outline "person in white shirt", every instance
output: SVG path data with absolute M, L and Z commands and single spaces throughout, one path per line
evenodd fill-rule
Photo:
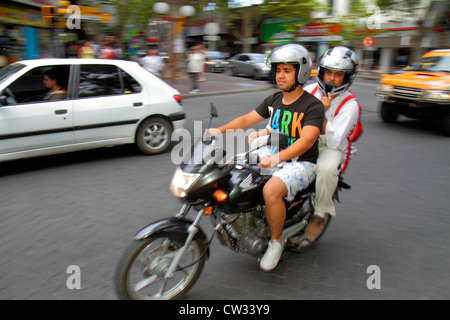
M 199 75 L 203 72 L 205 63 L 205 57 L 201 52 L 199 48 L 200 47 L 192 47 L 190 55 L 189 53 L 188 60 L 187 71 L 190 76 L 192 80 L 192 88 L 190 92 L 191 93 L 196 93 L 199 91 L 197 83 L 199 79 Z
M 147 55 L 140 60 L 140 65 L 145 69 L 153 73 L 159 77 L 161 76 L 161 72 L 162 72 L 165 65 L 162 59 L 158 54 L 158 50 L 154 49 L 149 49 Z
M 319 140 L 319 154 L 316 166 L 316 200 L 315 213 L 305 232 L 306 238 L 312 240 L 318 237 L 323 231 L 325 216 L 328 214 L 332 216 L 336 214 L 334 203 L 332 198 L 338 183 L 339 168 L 345 156 L 347 137 L 357 122 L 359 114 L 359 107 L 356 99 L 344 100 L 352 94 L 348 90 L 354 80 L 359 62 L 355 52 L 345 47 L 336 47 L 330 49 L 319 58 L 319 67 L 317 79 L 317 83 L 311 84 L 305 87 L 305 91 L 309 92 L 322 101 L 325 107 L 325 120 Z

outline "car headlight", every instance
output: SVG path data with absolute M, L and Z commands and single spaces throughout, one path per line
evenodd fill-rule
M 170 189 L 175 196 L 180 198 L 184 198 L 187 194 L 187 190 L 198 180 L 201 174 L 197 174 L 182 172 L 181 168 L 177 168 L 174 174 L 171 182 Z
M 383 84 L 377 88 L 378 92 L 381 93 L 385 93 L 387 94 L 392 92 L 393 88 L 393 86 L 385 84 Z
M 424 98 L 427 99 L 434 100 L 445 101 L 450 102 L 450 91 L 440 90 L 428 90 L 424 92 Z

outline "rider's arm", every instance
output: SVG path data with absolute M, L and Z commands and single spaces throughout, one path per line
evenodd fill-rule
M 228 130 L 244 129 L 243 130 L 255 125 L 265 119 L 254 110 L 252 110 L 252 111 L 231 121 L 223 126 L 217 128 L 221 133 L 225 133 Z
M 319 136 L 320 132 L 320 128 L 315 126 L 310 125 L 304 127 L 301 134 L 300 139 L 297 139 L 289 148 L 285 149 L 279 153 L 280 162 L 290 160 L 297 157 L 301 155 L 307 151 L 312 148 Z
M 354 100 L 348 102 L 342 107 L 337 115 L 332 120 L 327 122 L 326 125 L 325 135 L 327 146 L 328 148 L 335 149 L 341 144 L 345 143 L 346 138 L 356 123 L 358 118 L 358 113 L 359 111 L 357 102 Z
M 320 131 L 320 127 L 309 125 L 303 128 L 300 138 L 297 140 L 290 146 L 279 153 L 269 156 L 264 157 L 261 161 L 261 167 L 272 167 L 276 166 L 279 162 L 287 161 L 297 157 L 301 155 L 313 147 L 314 143 L 318 139 Z

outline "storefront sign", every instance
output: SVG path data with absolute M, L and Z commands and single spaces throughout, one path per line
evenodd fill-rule
M 340 35 L 343 29 L 343 27 L 339 24 L 334 24 L 316 23 L 312 23 L 312 24 L 305 26 L 299 28 L 297 36 L 300 37 L 310 37 L 323 36 L 336 35 Z
M 0 6 L 0 22 L 9 23 L 19 24 L 33 26 L 44 27 L 46 26 L 42 23 L 42 19 L 40 11 L 23 11 Z
M 342 25 L 338 24 L 313 23 L 312 24 L 305 26 L 299 28 L 295 40 L 301 42 L 310 42 L 333 41 L 342 41 L 343 39 L 341 35 L 343 29 Z

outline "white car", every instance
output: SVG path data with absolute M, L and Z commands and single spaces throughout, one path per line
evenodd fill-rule
M 17 62 L 0 69 L 0 161 L 11 160 L 109 146 L 134 143 L 144 154 L 157 154 L 166 151 L 171 143 L 171 135 L 174 130 L 184 126 L 185 114 L 182 108 L 182 99 L 178 91 L 134 62 L 117 60 L 87 59 L 41 59 Z

